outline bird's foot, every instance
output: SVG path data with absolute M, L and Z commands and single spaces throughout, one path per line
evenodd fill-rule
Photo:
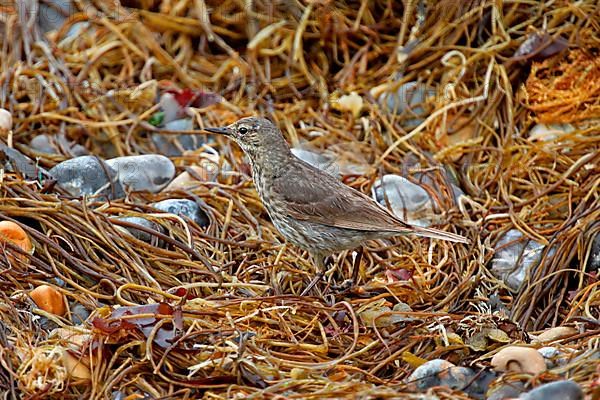
M 305 296 L 316 286 L 319 281 L 323 278 L 324 274 L 322 271 L 319 271 L 304 290 L 302 292 L 299 296 Z

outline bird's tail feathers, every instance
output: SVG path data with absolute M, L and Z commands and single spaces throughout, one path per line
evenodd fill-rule
M 467 238 L 460 235 L 436 229 L 413 226 L 414 232 L 417 236 L 443 240 L 460 243 L 469 243 L 469 240 Z

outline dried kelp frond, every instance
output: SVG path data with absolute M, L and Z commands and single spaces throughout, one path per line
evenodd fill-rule
M 0 7 L 0 105 L 13 115 L 13 131 L 0 133 L 2 150 L 0 180 L 0 218 L 23 226 L 36 248 L 31 255 L 8 243 L 0 245 L 0 389 L 13 397 L 72 399 L 284 397 L 289 398 L 421 398 L 407 377 L 427 360 L 441 358 L 484 374 L 494 351 L 507 344 L 532 342 L 535 331 L 566 324 L 579 332 L 552 342 L 570 356 L 560 370 L 590 393 L 597 381 L 598 290 L 593 239 L 599 231 L 598 163 L 600 156 L 600 68 L 597 55 L 598 1 L 563 2 L 429 1 L 347 1 L 81 0 L 71 1 L 53 31 L 42 31 L 49 1 L 6 1 Z M 261 114 L 273 119 L 294 147 L 325 154 L 334 175 L 366 194 L 384 174 L 398 174 L 421 186 L 431 198 L 439 228 L 469 236 L 470 246 L 403 237 L 367 243 L 362 256 L 350 250 L 332 256 L 335 266 L 312 297 L 299 296 L 316 271 L 305 252 L 286 243 L 269 220 L 252 185 L 248 163 L 240 149 L 221 138 L 205 137 L 197 150 L 183 150 L 180 134 L 200 134 L 203 127 L 226 125 L 243 116 Z M 157 193 L 131 193 L 121 200 L 73 199 L 46 177 L 45 171 L 69 157 L 69 150 L 50 154 L 32 149 L 31 139 L 44 133 L 104 158 L 157 152 L 156 132 L 182 151 L 171 158 L 179 171 L 194 175 L 195 184 Z M 545 248 L 516 290 L 493 273 L 491 263 L 497 244 L 511 228 Z M 186 198 L 201 206 L 209 221 L 207 227 L 157 210 L 149 204 L 170 198 Z M 28 293 L 42 283 L 56 287 L 67 301 L 67 314 L 59 317 L 40 310 Z M 177 118 L 190 118 L 192 130 L 168 130 L 161 126 L 161 97 L 168 92 L 179 104 Z M 472 393 L 437 386 L 428 390 L 440 399 L 468 399 Z M 120 217 L 144 217 L 151 227 L 140 226 Z M 134 229 L 152 239 L 144 242 L 130 233 Z M 345 285 L 354 276 L 355 287 Z

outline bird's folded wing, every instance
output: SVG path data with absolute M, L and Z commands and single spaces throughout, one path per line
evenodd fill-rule
M 387 231 L 401 233 L 412 233 L 412 227 L 398 219 L 385 209 L 379 206 L 374 200 L 360 192 L 340 182 L 331 176 L 306 164 L 299 164 L 294 171 L 290 171 L 276 179 L 273 184 L 273 190 L 284 199 L 288 214 L 296 219 L 335 227 L 368 231 Z

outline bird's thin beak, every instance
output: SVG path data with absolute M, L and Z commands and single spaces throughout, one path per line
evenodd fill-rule
M 204 130 L 213 133 L 227 135 L 231 135 L 231 131 L 229 127 L 216 127 L 210 128 L 204 128 Z

